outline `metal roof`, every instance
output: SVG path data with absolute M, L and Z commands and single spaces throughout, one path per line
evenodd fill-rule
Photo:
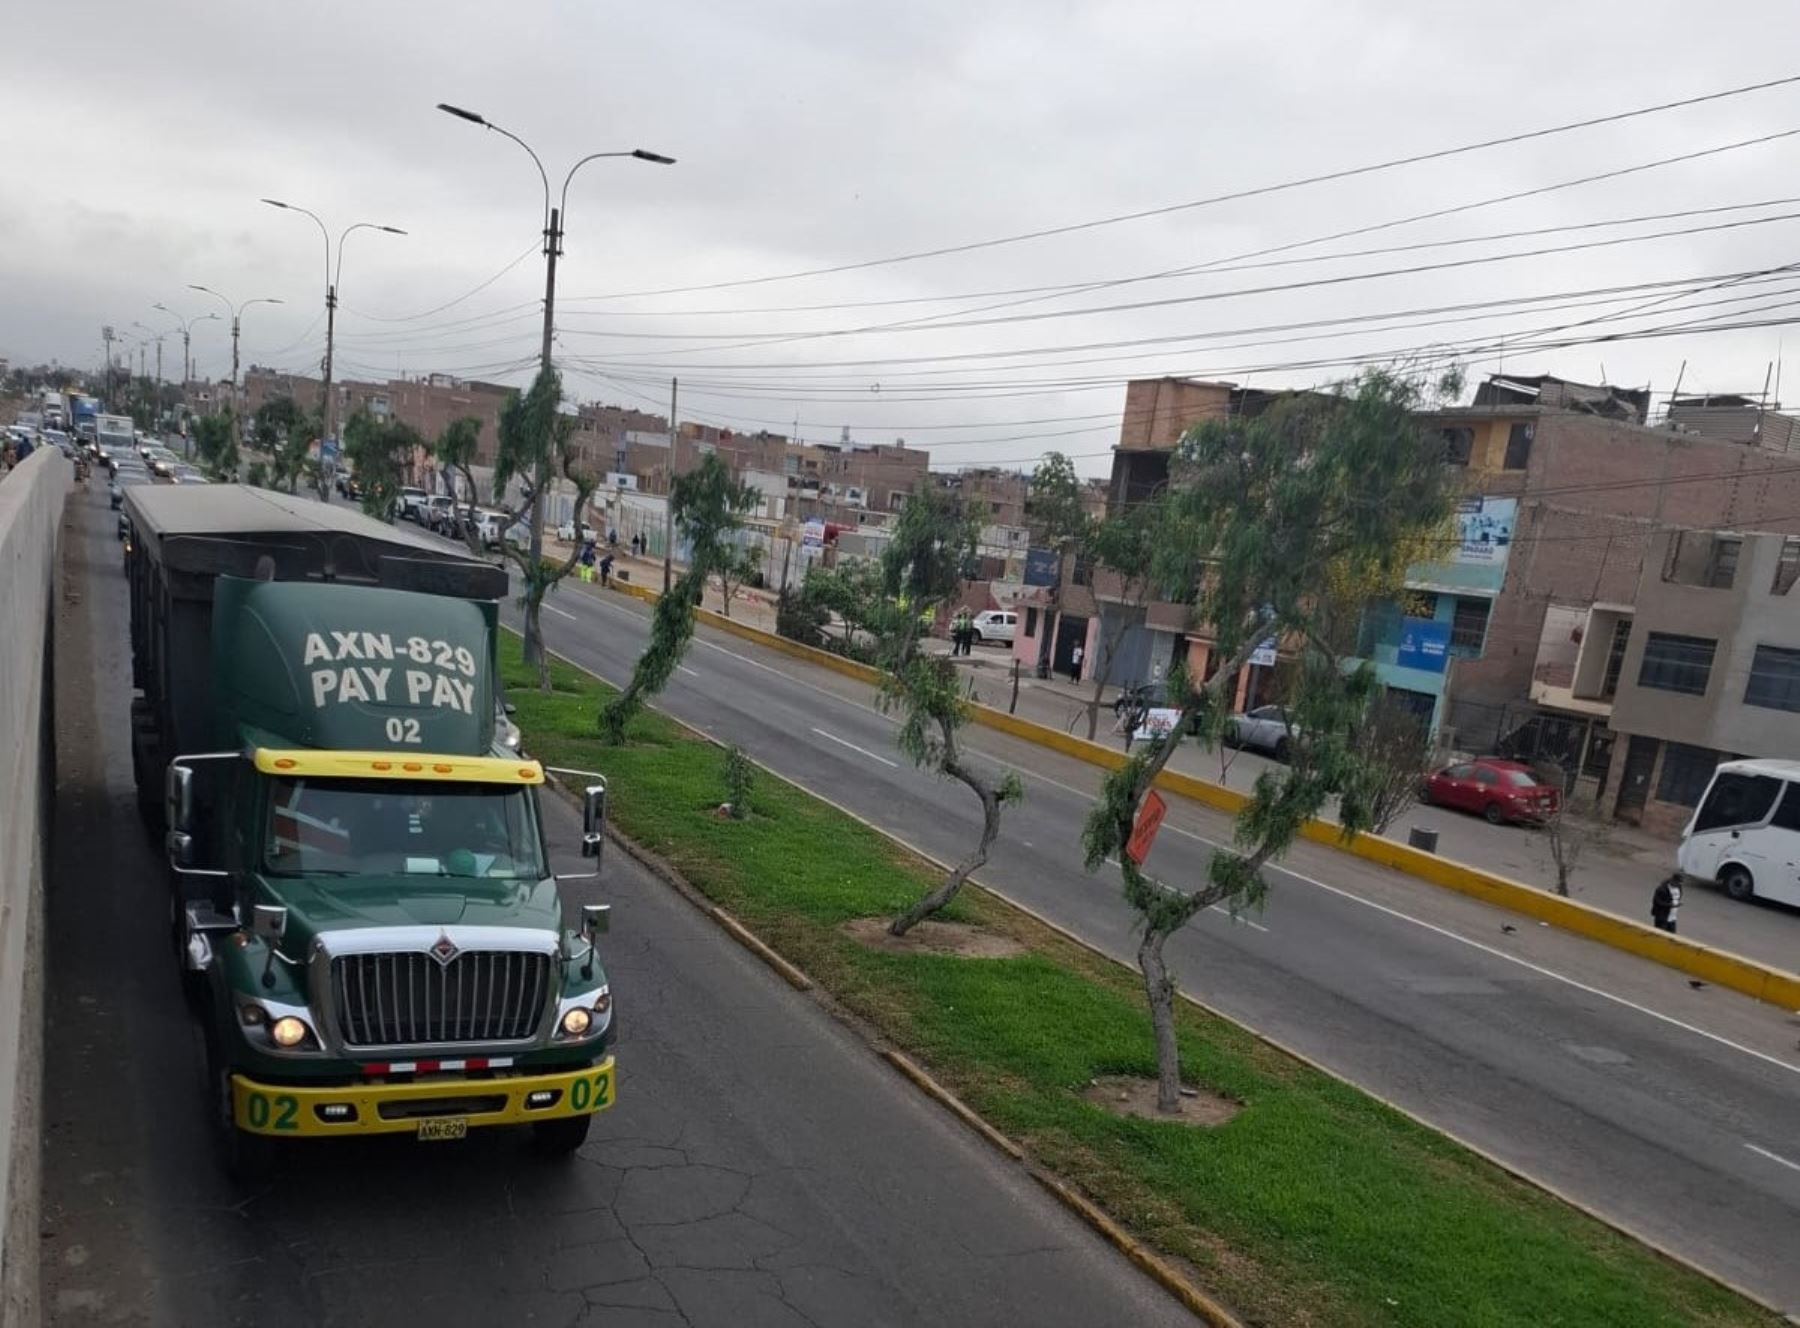
M 263 578 L 349 580 L 469 598 L 496 599 L 507 592 L 507 574 L 503 568 L 413 530 L 375 520 L 352 508 L 243 485 L 136 485 L 125 491 L 123 507 L 147 553 L 167 568 L 205 578 L 222 574 Z

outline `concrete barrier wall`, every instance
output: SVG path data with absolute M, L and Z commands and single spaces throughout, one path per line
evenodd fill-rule
M 41 1086 L 42 976 L 41 938 L 48 812 L 53 784 L 50 642 L 61 524 L 73 471 L 67 460 L 52 449 L 41 449 L 0 482 L 0 692 L 0 1326 L 38 1323 L 38 1104 Z

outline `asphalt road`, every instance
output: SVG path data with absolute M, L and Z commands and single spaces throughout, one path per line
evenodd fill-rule
M 1170 957 L 1186 990 L 1342 1073 L 1346 1077 L 1792 1313 L 1800 1306 L 1800 1058 L 1800 1021 L 1726 991 L 1692 989 L 1672 971 L 1501 913 L 1318 846 L 1302 845 L 1275 871 L 1267 910 L 1243 922 L 1209 913 L 1170 942 Z M 894 747 L 892 723 L 869 707 L 867 687 L 705 628 L 658 705 L 940 859 L 955 859 L 975 840 L 978 809 L 966 790 L 914 770 Z M 1131 916 L 1112 877 L 1082 872 L 1076 840 L 1098 778 L 1093 768 L 985 730 L 969 731 L 968 745 L 1028 776 L 1028 800 L 1007 812 L 999 848 L 980 879 L 1122 958 L 1135 953 Z M 569 583 L 547 601 L 546 634 L 551 647 L 614 682 L 626 678 L 646 636 L 646 605 Z M 1230 834 L 1225 818 L 1176 798 L 1149 866 L 1171 880 L 1198 880 L 1213 841 Z
M 43 1271 L 45 1307 L 53 1324 L 634 1324 L 765 1325 L 1192 1323 L 1187 1314 L 996 1154 L 916 1093 L 811 1001 L 793 992 L 669 890 L 614 852 L 601 882 L 572 886 L 573 902 L 605 898 L 615 909 L 604 951 L 621 1016 L 619 1099 L 578 1157 L 557 1165 L 534 1157 L 519 1134 L 479 1134 L 452 1146 L 377 1139 L 294 1149 L 269 1188 L 237 1194 L 222 1176 L 205 1124 L 199 1038 L 180 1001 L 164 942 L 162 866 L 133 809 L 127 741 L 129 663 L 119 549 L 102 487 L 71 500 L 69 582 L 57 641 L 58 787 L 50 909 Z M 575 867 L 576 814 L 551 798 L 546 828 L 563 861 Z

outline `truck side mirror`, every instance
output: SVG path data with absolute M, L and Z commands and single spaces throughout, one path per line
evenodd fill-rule
M 581 911 L 581 936 L 591 945 L 597 935 L 609 932 L 610 904 L 583 904 Z
M 604 780 L 587 787 L 584 792 L 582 856 L 597 859 L 601 856 L 605 830 L 607 789 Z
M 192 783 L 193 771 L 187 766 L 172 763 L 167 768 L 165 780 L 165 822 L 171 832 L 182 832 L 182 837 L 186 839 L 192 816 Z M 180 865 L 187 865 L 186 860 Z

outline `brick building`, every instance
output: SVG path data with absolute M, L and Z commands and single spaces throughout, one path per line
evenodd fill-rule
M 940 489 L 957 494 L 967 502 L 982 505 L 986 511 L 988 524 L 1004 527 L 1018 527 L 1025 524 L 1025 509 L 1030 479 L 1022 472 L 990 467 L 980 467 L 951 472 L 933 472 L 931 478 Z

